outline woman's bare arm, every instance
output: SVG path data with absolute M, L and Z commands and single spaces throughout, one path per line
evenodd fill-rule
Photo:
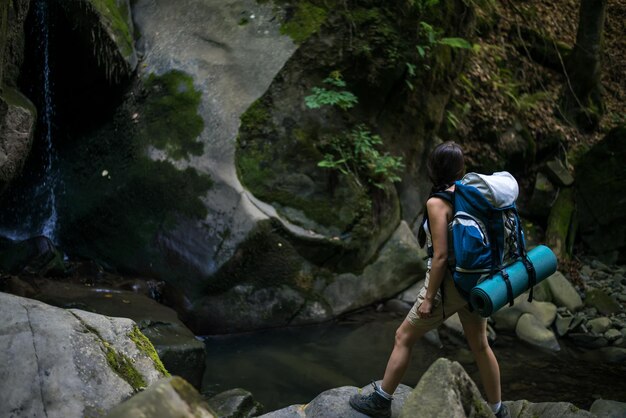
M 447 268 L 448 248 L 448 223 L 451 216 L 452 209 L 445 201 L 439 198 L 430 198 L 427 202 L 429 228 L 431 233 L 433 246 L 433 255 L 431 263 L 430 277 L 428 286 L 423 305 L 418 311 L 422 314 L 429 314 L 432 309 L 432 303 L 439 288 L 445 276 Z

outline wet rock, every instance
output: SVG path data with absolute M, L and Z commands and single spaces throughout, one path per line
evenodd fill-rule
M 384 303 L 384 311 L 391 312 L 399 314 L 404 315 L 408 314 L 413 305 L 398 299 L 390 299 Z
M 519 319 L 515 330 L 518 338 L 534 346 L 551 351 L 560 351 L 560 346 L 555 335 L 552 331 L 546 328 L 541 321 L 531 314 L 525 312 Z
M 55 246 L 50 239 L 44 236 L 39 236 L 21 241 L 15 241 L 4 238 L 0 238 L 0 270 L 9 273 L 15 274 L 22 273 L 44 276 L 57 276 L 65 274 L 65 264 L 63 260 L 63 255 Z
M 471 416 L 476 417 L 493 417 L 492 413 L 480 394 L 479 390 L 460 364 L 441 357 L 434 362 L 424 374 L 416 387 L 410 394 L 405 402 L 400 415 L 401 418 L 442 418 Z
M 180 377 L 173 377 L 161 380 L 153 385 L 112 409 L 106 417 L 111 418 L 128 418 L 147 417 L 172 418 L 217 418 L 222 416 L 214 412 L 198 392 L 188 383 Z
M 2 79 L 0 79 L 0 193 L 2 193 L 11 182 L 21 171 L 31 149 L 36 119 L 36 109 L 32 103 L 16 89 L 6 86 L 2 87 Z
M 574 316 L 562 316 L 558 313 L 555 322 L 555 326 L 556 334 L 560 337 L 564 336 L 570 331 L 570 327 L 574 319 Z
M 587 292 L 585 300 L 585 304 L 598 310 L 598 312 L 604 315 L 609 315 L 621 312 L 621 306 L 616 302 L 604 291 L 600 289 L 592 289 Z
M 424 279 L 422 279 L 417 282 L 413 284 L 408 288 L 398 295 L 397 298 L 410 304 L 414 304 L 417 299 L 418 294 L 421 289 L 424 285 Z
M 598 418 L 618 418 L 626 416 L 626 403 L 602 399 L 598 399 L 591 405 L 590 412 Z
M 547 162 L 543 170 L 551 181 L 556 185 L 562 187 L 568 187 L 572 185 L 575 180 L 570 172 L 565 166 L 561 160 L 556 159 Z
M 606 362 L 611 363 L 626 363 L 626 348 L 619 347 L 615 347 L 603 347 L 598 349 L 598 352 L 602 355 Z
M 571 311 L 575 311 L 583 307 L 583 303 L 580 296 L 576 290 L 572 285 L 565 277 L 562 273 L 557 271 L 546 280 L 548 283 L 554 302 L 557 306 L 565 306 Z
M 339 417 L 346 418 L 364 418 L 364 415 L 352 409 L 349 405 L 349 397 L 358 392 L 368 394 L 372 392 L 372 386 L 369 385 L 361 389 L 351 386 L 347 386 L 331 389 L 322 393 L 306 405 L 295 405 L 276 411 L 261 415 L 260 418 L 333 418 Z M 392 403 L 392 418 L 396 418 L 400 415 L 400 411 L 407 397 L 411 390 L 411 388 L 405 385 L 400 385 L 394 394 L 394 400 Z
M 608 345 L 607 339 L 600 335 L 597 335 L 585 333 L 569 333 L 569 338 L 576 344 L 586 348 L 597 348 L 604 347 Z
M 244 389 L 236 388 L 221 393 L 209 399 L 208 403 L 220 418 L 248 418 L 255 417 L 261 414 L 262 410 L 262 406 L 254 400 L 253 395 Z
M 66 310 L 50 306 L 40 302 L 0 292 L 0 377 L 0 416 L 50 416 L 69 417 L 88 416 L 99 417 L 134 393 L 164 377 L 164 370 L 153 349 L 137 329 L 133 321 L 123 318 L 113 318 L 78 310 Z
M 594 418 L 595 416 L 591 413 L 581 409 L 570 403 L 564 402 L 552 402 L 532 403 L 526 400 L 518 400 L 520 401 L 505 402 L 509 408 L 511 417 L 518 418 L 555 418 L 559 417 L 576 418 Z
M 606 317 L 602 317 L 598 318 L 595 318 L 588 321 L 586 325 L 592 333 L 601 334 L 608 330 L 611 325 L 610 319 Z
M 205 366 L 205 346 L 179 319 L 176 313 L 172 309 L 158 303 L 143 294 L 122 289 L 128 287 L 134 288 L 146 286 L 145 282 L 133 282 L 117 277 L 93 282 L 85 280 L 85 283 L 67 280 L 34 278 L 17 279 L 13 278 L 3 289 L 14 294 L 16 290 L 28 291 L 24 296 L 61 308 L 78 308 L 103 315 L 129 318 L 135 321 L 142 332 L 154 346 L 165 367 L 170 373 L 183 377 L 197 388 L 200 387 Z
M 610 342 L 615 342 L 619 339 L 622 338 L 622 333 L 616 329 L 610 329 L 604 333 L 604 337 Z

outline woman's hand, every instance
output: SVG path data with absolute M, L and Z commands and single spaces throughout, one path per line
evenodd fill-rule
M 428 299 L 424 299 L 424 300 L 420 305 L 418 308 L 418 316 L 421 318 L 427 318 L 431 317 L 432 313 L 433 305 L 432 300 Z

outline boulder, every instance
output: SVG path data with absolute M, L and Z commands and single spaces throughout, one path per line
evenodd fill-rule
M 603 315 L 610 315 L 618 313 L 622 311 L 620 304 L 618 303 L 610 296 L 604 291 L 600 289 L 591 289 L 586 293 L 585 304 L 590 307 L 597 309 L 598 312 Z
M 557 309 L 555 305 L 549 302 L 544 302 L 538 301 L 528 302 L 526 293 L 515 298 L 513 307 L 507 305 L 491 316 L 495 322 L 495 329 L 510 331 L 514 331 L 518 321 L 522 314 L 529 313 L 536 317 L 542 323 L 544 327 L 549 327 L 554 321 L 556 317 L 556 313 Z
M 604 333 L 604 337 L 610 342 L 613 342 L 618 340 L 622 337 L 622 333 L 616 329 L 613 328 L 608 330 Z
M 354 394 L 358 392 L 366 394 L 371 393 L 373 389 L 371 384 L 361 389 L 350 386 L 346 386 L 328 390 L 319 395 L 309 403 L 305 405 L 293 405 L 283 409 L 262 415 L 258 418 L 335 418 L 339 417 L 346 418 L 363 418 L 366 416 L 356 411 L 349 406 L 349 398 Z M 392 412 L 391 416 L 395 418 L 402 416 L 401 411 L 407 397 L 411 391 L 410 387 L 401 384 L 396 390 L 392 404 Z
M 11 182 L 21 171 L 31 149 L 37 114 L 34 105 L 16 89 L 8 86 L 3 86 L 0 78 L 0 193 L 2 193 Z
M 161 380 L 112 409 L 105 417 L 110 418 L 147 418 L 151 417 L 168 418 L 208 418 L 227 417 L 214 412 L 202 397 L 190 384 L 180 377 L 172 377 Z
M 604 360 L 609 363 L 626 364 L 626 348 L 618 347 L 602 347 L 597 350 L 601 355 Z
M 590 151 L 585 154 L 576 167 L 579 230 L 584 244 L 594 253 L 619 262 L 626 260 L 626 199 L 615 199 L 615 190 L 623 189 L 626 176 L 626 126 L 622 125 L 614 128 L 600 141 L 593 146 Z
M 531 216 L 547 219 L 550 213 L 551 207 L 557 195 L 557 190 L 554 186 L 543 173 L 539 172 L 536 177 L 534 188 L 531 198 L 527 206 L 523 208 L 525 213 Z
M 63 308 L 76 308 L 103 315 L 129 318 L 136 322 L 140 330 L 152 343 L 165 367 L 172 374 L 181 376 L 197 388 L 200 388 L 205 367 L 205 346 L 180 320 L 175 312 L 136 290 L 149 285 L 139 280 L 131 281 L 112 275 L 108 275 L 97 281 L 83 276 L 76 280 L 45 279 L 41 278 L 9 279 L 2 290 L 44 302 L 51 305 Z
M 479 390 L 460 364 L 441 357 L 434 362 L 424 374 L 416 387 L 407 398 L 400 414 L 400 418 L 435 418 L 464 417 L 468 416 L 477 417 L 493 417 L 493 414 L 481 396 Z
M 591 404 L 590 412 L 598 418 L 618 418 L 626 416 L 626 403 L 602 399 L 598 399 Z
M 611 320 L 606 317 L 598 317 L 600 318 L 595 318 L 588 321 L 586 325 L 591 332 L 594 333 L 601 334 L 605 332 L 610 328 L 611 324 Z
M 263 408 L 259 403 L 255 401 L 251 393 L 241 388 L 236 388 L 218 394 L 209 399 L 208 403 L 220 418 L 249 418 L 259 416 L 261 413 Z
M 553 274 L 553 275 L 546 279 L 548 283 L 553 300 L 556 305 L 566 307 L 571 311 L 575 311 L 583 306 L 582 299 L 576 290 L 563 274 L 558 271 Z
M 50 306 L 38 301 L 0 293 L 0 400 L 0 415 L 17 417 L 42 416 L 76 417 L 81 416 L 101 417 L 110 409 L 135 393 L 167 375 L 152 345 L 140 332 L 133 321 L 123 318 L 113 318 L 78 310 L 66 310 Z
M 544 167 L 544 171 L 551 181 L 556 185 L 560 187 L 569 187 L 574 183 L 574 179 L 572 175 L 563 162 L 559 159 L 553 159 L 555 160 L 548 161 Z
M 594 418 L 594 414 L 579 408 L 572 404 L 567 402 L 551 402 L 533 403 L 526 400 L 517 400 L 519 401 L 506 402 L 512 418 Z
M 531 314 L 525 313 L 519 318 L 515 332 L 520 339 L 536 347 L 551 351 L 560 351 L 560 346 L 553 332 L 545 327 L 541 321 Z

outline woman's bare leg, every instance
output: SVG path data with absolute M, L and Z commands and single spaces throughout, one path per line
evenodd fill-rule
M 408 367 L 410 360 L 412 349 L 418 339 L 422 337 L 425 333 L 423 330 L 419 330 L 405 319 L 396 332 L 393 350 L 388 361 L 381 387 L 388 395 L 393 395 Z
M 501 401 L 500 371 L 497 360 L 491 348 L 488 343 L 487 334 L 487 321 L 473 317 L 471 319 L 461 316 L 461 320 L 466 338 L 470 347 L 478 367 L 484 389 L 489 403 L 495 404 Z

